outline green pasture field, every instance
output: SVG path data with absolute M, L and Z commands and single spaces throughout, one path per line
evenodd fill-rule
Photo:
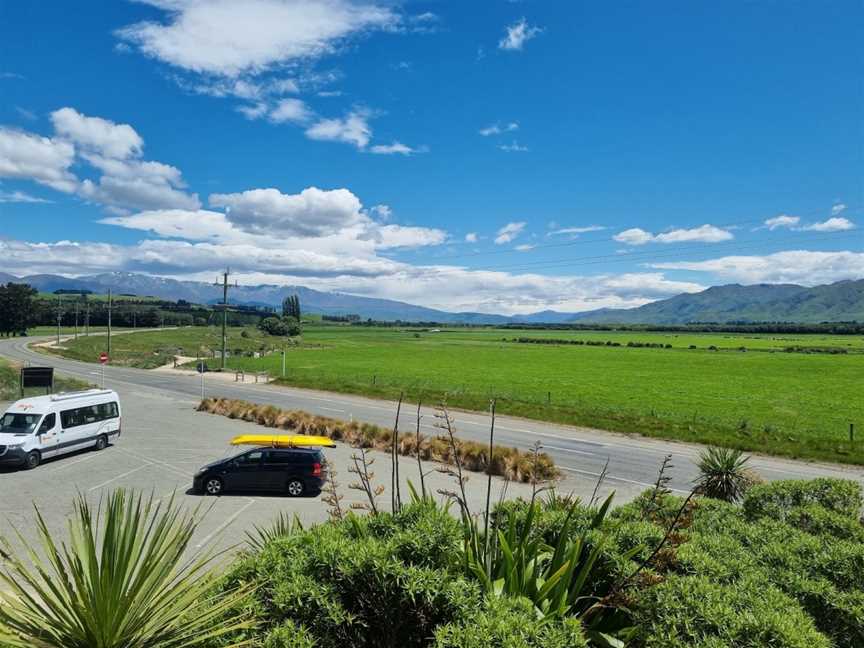
M 305 326 L 301 345 L 287 345 L 287 373 L 280 381 L 290 385 L 389 398 L 404 390 L 407 400 L 434 403 L 444 400 L 452 407 L 485 411 L 492 396 L 498 399 L 498 412 L 525 417 L 792 456 L 864 464 L 864 337 L 796 334 L 782 335 L 484 329 L 377 328 L 332 326 Z M 197 342 L 218 349 L 218 328 L 133 334 L 115 337 L 115 348 L 140 367 L 142 355 L 176 345 L 193 353 Z M 229 357 L 229 367 L 281 376 L 281 352 L 259 358 Z M 228 347 L 256 350 L 269 345 L 281 348 L 281 341 L 246 329 L 252 337 L 242 339 L 238 329 L 231 329 Z M 516 343 L 510 340 L 521 337 L 618 342 L 619 347 Z M 95 362 L 98 350 L 84 347 L 97 339 L 72 344 L 65 355 Z M 846 349 L 846 354 L 783 352 L 789 346 Z M 672 348 L 627 348 L 628 342 L 671 344 Z M 849 443 L 849 423 L 857 424 L 861 442 Z
M 221 327 L 206 327 L 187 327 L 176 329 L 155 329 L 136 333 L 118 331 L 111 339 L 110 364 L 148 369 L 162 366 L 171 362 L 174 356 L 203 357 L 211 368 L 219 365 L 218 355 L 221 350 Z M 103 335 L 85 337 L 79 334 L 78 339 L 65 341 L 60 350 L 43 347 L 38 349 L 50 353 L 56 353 L 67 358 L 89 362 L 97 362 L 100 354 L 107 350 L 107 336 Z M 229 334 L 228 353 L 259 351 L 269 349 L 281 341 L 251 328 L 231 328 Z

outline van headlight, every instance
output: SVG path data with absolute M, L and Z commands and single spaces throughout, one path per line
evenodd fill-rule
M 7 448 L 19 448 L 23 446 L 24 442 L 22 441 L 20 442 L 7 444 Z

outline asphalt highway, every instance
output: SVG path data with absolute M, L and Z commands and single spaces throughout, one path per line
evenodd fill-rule
M 568 476 L 561 485 L 581 495 L 589 494 L 608 460 L 607 486 L 614 487 L 620 498 L 629 499 L 653 484 L 663 457 L 672 455 L 671 488 L 682 493 L 688 492 L 697 473 L 694 461 L 701 449 L 698 445 L 675 442 L 510 417 L 498 416 L 496 424 L 496 442 L 528 449 L 538 440 Z M 261 384 L 227 382 L 204 375 L 205 396 L 236 398 L 348 420 L 352 419 L 388 426 L 394 425 L 396 403 L 342 394 Z M 146 393 L 153 397 L 200 399 L 202 387 L 199 376 L 108 366 L 105 370 L 105 386 L 117 390 L 121 395 Z M 765 480 L 814 478 L 822 476 L 854 479 L 864 484 L 864 471 L 855 467 L 754 455 L 749 463 Z M 0 341 L 0 357 L 41 366 L 54 366 L 60 373 L 99 383 L 100 365 L 57 358 L 30 349 L 27 345 L 49 338 L 13 338 Z M 454 411 L 458 436 L 483 442 L 488 439 L 490 419 L 488 414 Z M 413 431 L 416 425 L 416 406 L 403 406 L 400 422 L 400 430 Z M 423 433 L 436 434 L 434 408 L 424 407 L 421 411 Z

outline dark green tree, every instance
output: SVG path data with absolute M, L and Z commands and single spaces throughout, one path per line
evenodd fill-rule
M 286 296 L 282 303 L 282 316 L 292 318 L 299 322 L 301 318 L 301 312 L 299 298 L 297 294 Z
M 27 328 L 35 324 L 36 309 L 34 307 L 34 299 L 38 292 L 28 284 L 18 284 L 9 282 L 4 286 L 0 286 L 0 335 L 4 336 L 26 332 Z

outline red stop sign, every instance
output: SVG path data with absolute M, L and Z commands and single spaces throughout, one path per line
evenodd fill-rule
M 105 364 L 108 362 L 109 358 L 108 354 L 106 352 L 102 352 L 99 357 L 99 360 L 100 364 Z

